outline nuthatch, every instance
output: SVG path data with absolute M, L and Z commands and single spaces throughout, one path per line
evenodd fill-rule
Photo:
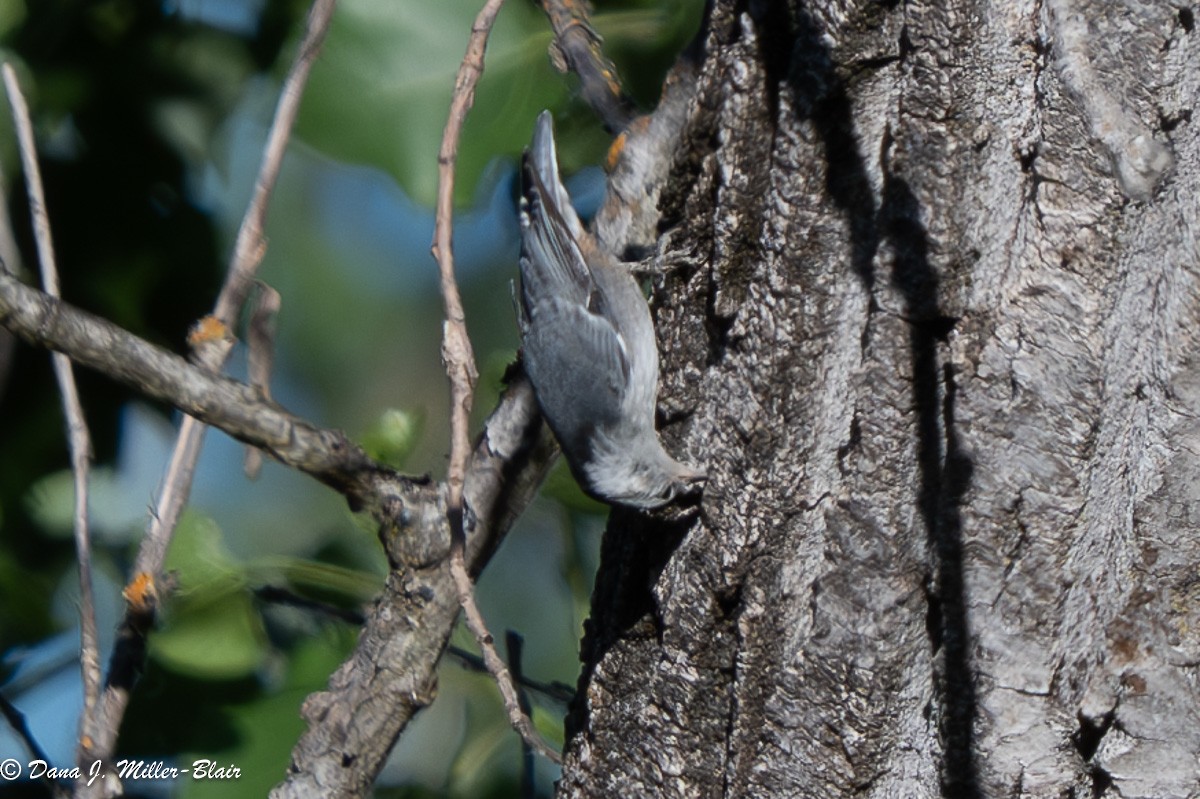
M 568 194 L 559 177 L 550 114 L 544 111 L 538 118 L 532 144 L 522 160 L 523 194 L 521 205 L 521 289 L 518 313 L 525 367 L 540 406 L 577 480 L 589 494 L 603 501 L 647 509 L 662 506 L 704 479 L 704 472 L 676 461 L 663 448 L 653 427 L 658 384 L 658 357 L 654 328 L 647 302 L 633 276 L 610 254 L 600 251 L 572 208 Z

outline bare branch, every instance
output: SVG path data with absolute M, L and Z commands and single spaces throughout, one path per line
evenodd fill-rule
M 297 56 L 285 80 L 265 148 L 251 201 L 240 227 L 225 282 L 216 303 L 211 326 L 221 334 L 216 336 L 192 335 L 196 360 L 212 371 L 219 371 L 233 344 L 229 334 L 266 247 L 263 232 L 267 206 L 280 169 L 305 84 L 331 20 L 336 0 L 314 0 Z M 197 419 L 190 415 L 183 420 L 163 486 L 134 566 L 134 579 L 153 579 L 161 572 L 173 532 L 189 494 L 205 431 Z M 115 675 L 118 664 L 131 662 L 127 652 L 116 651 L 128 646 L 140 650 L 140 640 L 149 620 L 138 616 L 153 617 L 154 605 L 137 607 L 129 605 L 113 656 L 97 727 L 94 756 L 108 759 L 115 748 L 117 732 L 128 701 L 132 675 Z
M 52 358 L 67 426 L 74 485 L 74 538 L 79 569 L 81 650 L 80 658 L 85 707 L 80 722 L 79 764 L 84 763 L 92 736 L 91 723 L 100 692 L 100 660 L 93 591 L 88 510 L 88 488 L 92 445 L 70 360 L 64 355 L 55 352 Z M 2 68 L 4 81 L 12 110 L 27 186 L 43 286 L 49 296 L 58 298 L 61 294 L 49 221 L 28 107 L 11 64 L 5 63 Z
M 521 707 L 520 696 L 508 667 L 500 657 L 482 614 L 474 597 L 473 584 L 462 561 L 452 553 L 452 571 L 466 623 L 480 647 L 484 663 L 496 682 L 510 723 L 528 746 L 556 764 L 561 764 L 561 754 L 550 748 L 534 728 L 530 719 Z
M 276 789 L 277 796 L 340 795 L 373 782 L 397 736 L 421 705 L 413 689 L 430 683 L 460 607 L 447 557 L 450 547 L 445 488 L 423 480 L 410 480 L 375 462 L 338 432 L 319 428 L 260 397 L 253 388 L 224 376 L 212 374 L 111 324 L 0 274 L 0 323 L 31 344 L 61 350 L 78 363 L 95 368 L 149 396 L 161 399 L 249 444 L 259 446 L 286 465 L 304 471 L 346 495 L 352 507 L 369 512 L 381 522 L 381 538 L 392 565 L 392 576 L 367 620 L 355 652 L 331 680 L 329 690 L 313 697 L 303 711 L 311 727 L 295 746 L 288 780 Z M 511 381 L 474 448 L 464 483 L 465 503 L 469 508 L 466 562 L 472 573 L 481 570 L 505 533 L 535 495 L 558 450 L 541 419 L 528 382 L 519 372 Z M 112 675 L 130 675 L 139 667 L 144 637 L 135 631 L 121 650 L 126 658 L 110 670 Z M 132 610 L 155 604 L 156 584 L 149 578 L 132 582 L 126 592 Z M 132 613 L 135 622 L 145 621 L 144 614 Z
M 447 489 L 430 486 L 419 500 L 393 514 L 394 525 L 380 532 L 393 566 L 383 592 L 367 620 L 354 653 L 331 678 L 328 691 L 310 696 L 301 710 L 310 727 L 294 748 L 288 778 L 271 792 L 274 799 L 366 795 L 401 732 L 416 712 L 431 700 L 435 670 L 461 607 L 448 559 Z M 508 529 L 535 495 L 558 450 L 542 422 L 528 381 L 521 375 L 510 383 L 477 443 L 467 471 L 464 494 L 471 513 L 465 557 L 469 569 L 480 571 Z
M 232 326 L 266 249 L 263 233 L 268 204 L 278 176 L 306 83 L 330 24 L 337 0 L 315 0 L 309 12 L 305 33 L 294 61 L 285 80 L 269 133 L 251 201 L 239 229 L 227 278 L 214 310 L 214 316 L 228 326 Z
M 247 326 L 248 374 L 250 385 L 257 389 L 265 399 L 270 399 L 270 376 L 272 371 L 277 315 L 281 307 L 281 297 L 276 290 L 260 281 Z M 250 479 L 256 479 L 262 468 L 262 452 L 256 448 L 247 446 L 244 458 L 244 472 Z
M 608 131 L 615 134 L 624 130 L 633 118 L 633 104 L 622 88 L 616 68 L 604 55 L 601 49 L 602 39 L 589 22 L 589 4 L 583 0 L 540 0 L 555 33 L 551 49 L 552 60 L 559 71 L 573 70 L 580 79 L 580 94 L 598 116 Z
M 458 143 L 467 112 L 473 103 L 475 86 L 482 73 L 484 52 L 489 32 L 503 0 L 489 0 L 475 20 L 466 54 L 457 75 L 449 115 L 439 152 L 439 179 L 433 252 L 439 266 L 441 291 L 446 308 L 442 352 L 451 386 L 451 448 L 448 478 L 450 513 L 460 515 L 457 527 L 461 529 L 462 494 L 469 443 L 469 415 L 478 374 L 465 324 L 465 316 L 454 272 L 452 238 L 453 194 Z
M 286 465 L 305 472 L 347 494 L 354 502 L 363 502 L 377 489 L 376 476 L 392 471 L 373 461 L 339 431 L 323 429 L 291 414 L 244 383 L 208 371 L 139 338 L 117 326 L 20 283 L 10 275 L 0 274 L 0 323 L 29 343 L 63 352 L 78 363 L 97 370 L 153 398 L 169 402 L 187 414 L 218 427 L 239 440 L 261 448 Z
M 575 692 L 573 687 L 560 681 L 545 682 L 533 679 L 519 672 L 513 668 L 514 679 L 521 688 L 538 693 L 547 699 L 565 706 L 573 700 Z M 456 660 L 462 668 L 468 671 L 482 673 L 488 673 L 487 667 L 482 658 L 469 651 L 457 646 L 451 645 L 447 649 L 447 654 Z
M 448 118 L 439 152 L 439 184 L 433 253 L 438 262 L 446 311 L 442 353 L 451 387 L 451 447 L 448 473 L 447 510 L 452 537 L 451 570 L 466 623 L 480 646 L 485 663 L 497 683 L 511 724 L 529 745 L 554 762 L 561 762 L 561 757 L 543 742 L 520 707 L 518 693 L 507 667 L 498 654 L 474 596 L 473 584 L 466 567 L 464 554 L 465 544 L 463 490 L 469 446 L 469 417 L 477 375 L 460 296 L 454 273 L 452 245 L 453 193 L 457 152 L 463 122 L 474 99 L 474 89 L 483 70 L 487 39 L 503 0 L 488 0 L 475 19 L 465 55 L 457 74 Z

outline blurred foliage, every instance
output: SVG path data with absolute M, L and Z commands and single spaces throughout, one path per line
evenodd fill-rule
M 399 469 L 411 453 L 419 438 L 423 422 L 423 414 L 390 408 L 384 411 L 362 436 L 361 444 L 367 453 L 376 460 Z
M 203 679 L 229 679 L 250 676 L 259 668 L 267 654 L 266 640 L 261 621 L 246 587 L 242 568 L 222 544 L 221 530 L 214 522 L 193 512 L 186 512 L 177 527 L 167 556 L 166 569 L 177 576 L 177 584 L 169 599 L 161 628 L 150 639 L 150 654 L 168 668 L 179 673 Z
M 32 109 L 65 298 L 171 350 L 181 351 L 188 326 L 211 307 L 252 182 L 282 77 L 292 60 L 308 2 L 294 0 L 0 0 L 0 47 L 17 68 Z M 452 83 L 479 0 L 343 0 L 316 66 L 268 219 L 269 248 L 260 275 L 283 295 L 272 396 L 303 417 L 350 431 L 381 461 L 438 476 L 445 470 L 447 393 L 439 359 L 441 305 L 428 252 L 439 143 Z M 168 795 L 260 796 L 280 778 L 301 726 L 299 707 L 352 649 L 360 619 L 382 583 L 387 566 L 369 520 L 355 517 L 332 491 L 268 462 L 256 484 L 240 476 L 240 446 L 210 431 L 188 511 L 168 555 L 176 590 L 168 600 L 122 732 L 120 755 L 188 763 L 199 757 L 242 768 L 237 783 L 180 781 Z M 70 531 L 72 488 L 57 394 L 46 354 L 19 344 L 0 383 L 0 670 L 1 688 L 30 718 L 37 735 L 74 730 L 79 694 L 73 655 L 77 587 Z M 509 289 L 516 255 L 513 166 L 542 107 L 554 108 L 565 173 L 600 162 L 609 140 L 575 97 L 575 78 L 556 74 L 548 60 L 549 28 L 533 1 L 510 0 L 501 12 L 458 156 L 456 250 L 468 319 L 481 371 L 475 421 L 492 409 L 517 346 Z M 531 678 L 573 684 L 604 508 L 583 495 L 560 463 L 540 501 L 525 515 L 480 581 L 479 596 L 494 631 L 527 631 L 524 664 Z M 130 565 L 171 444 L 173 415 L 97 374 L 76 371 L 97 456 L 91 496 L 102 637 L 111 638 Z M 510 796 L 516 794 L 522 758 L 489 678 L 449 663 L 442 667 L 439 700 L 413 723 L 380 781 L 378 796 Z M 611 0 L 596 3 L 595 24 L 639 104 L 652 108 L 664 72 L 698 25 L 703 0 Z M 32 274 L 34 248 L 11 125 L 0 123 L 0 164 L 23 273 Z M 562 705 L 534 694 L 535 721 L 548 737 L 561 736 Z M 539 762 L 537 789 L 548 794 L 555 770 Z M 37 686 L 72 685 L 46 700 Z M 457 630 L 454 642 L 471 650 L 471 638 Z M 244 355 L 239 351 L 230 370 L 239 377 Z M 68 765 L 70 748 L 51 759 Z
M 452 85 L 470 34 L 469 21 L 482 5 L 476 0 L 443 0 L 437 3 L 397 2 L 393 0 L 344 0 L 329 33 L 328 55 L 314 69 L 299 123 L 300 135 L 334 157 L 375 165 L 394 176 L 411 197 L 432 206 L 437 188 L 437 153 L 445 122 L 447 87 Z M 467 203 L 488 162 L 499 153 L 515 155 L 527 144 L 532 121 L 542 108 L 561 106 L 572 88 L 554 69 L 546 55 L 553 35 L 538 6 L 531 2 L 512 2 L 503 7 L 489 39 L 485 66 L 465 128 L 457 163 L 456 202 Z M 649 50 L 659 63 L 635 62 L 627 77 L 631 89 L 652 107 L 665 65 L 662 54 L 673 54 L 696 27 L 698 2 L 597 3 L 596 28 L 617 51 Z M 560 134 L 560 158 L 567 173 L 597 161 L 608 141 L 592 122 L 589 129 L 576 122 Z

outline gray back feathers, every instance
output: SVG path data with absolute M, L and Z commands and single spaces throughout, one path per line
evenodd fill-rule
M 647 303 L 631 274 L 609 255 L 598 250 L 570 204 L 570 198 L 559 177 L 550 116 L 544 111 L 538 119 L 533 141 L 522 162 L 520 322 L 524 362 L 540 406 L 578 480 L 588 492 L 604 500 L 650 508 L 665 503 L 681 488 L 680 481 L 696 480 L 699 473 L 674 461 L 662 448 L 653 426 L 658 374 L 658 359 L 654 330 Z

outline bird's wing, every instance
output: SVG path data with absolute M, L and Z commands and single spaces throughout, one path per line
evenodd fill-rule
M 526 162 L 524 194 L 521 213 L 522 245 L 521 267 L 523 290 L 527 303 L 551 296 L 571 299 L 584 305 L 595 291 L 594 283 L 580 248 L 552 198 L 535 171 L 528 169 L 528 157 Z
M 612 416 L 619 413 L 630 379 L 630 363 L 624 339 L 606 318 L 590 311 L 586 306 L 559 298 L 550 298 L 531 307 L 523 344 L 525 363 L 543 409 L 556 433 L 570 429 L 582 430 L 590 425 L 603 425 L 618 421 Z M 565 424 L 571 418 L 583 424 Z M 593 417 L 579 419 L 580 414 Z

